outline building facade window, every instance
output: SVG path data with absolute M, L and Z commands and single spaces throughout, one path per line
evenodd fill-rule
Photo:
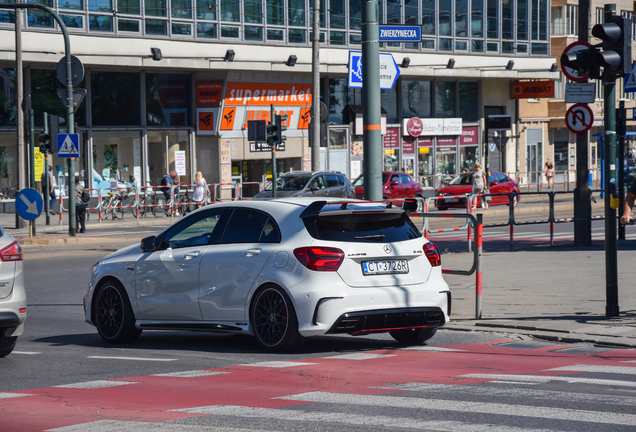
M 574 5 L 565 5 L 566 10 L 565 25 L 565 34 L 568 36 L 578 36 L 578 6 Z
M 92 123 L 98 126 L 117 126 L 140 125 L 140 104 L 141 94 L 140 73 L 90 72 L 91 85 Z

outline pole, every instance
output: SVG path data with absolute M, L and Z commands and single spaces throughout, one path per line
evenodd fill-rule
M 276 142 L 272 141 L 270 144 L 272 149 L 272 193 L 273 198 L 277 198 L 276 189 L 276 175 L 277 177 L 276 170 Z M 275 105 L 271 104 L 270 108 L 271 110 L 271 114 L 270 119 L 271 123 L 276 124 L 275 119 Z M 280 134 L 280 130 L 278 133 Z
M 44 206 L 46 225 L 50 225 L 50 187 L 49 162 L 49 152 L 45 152 L 44 155 L 45 159 L 44 168 L 44 183 L 43 188 L 44 202 Z M 49 135 L 48 119 L 48 115 L 45 111 L 44 116 L 44 133 Z M 52 145 L 51 139 L 49 140 L 50 144 L 48 145 Z
M 477 223 L 475 229 L 476 274 L 476 286 L 475 319 L 482 319 L 482 264 L 483 242 L 483 214 L 480 213 L 475 216 L 477 216 Z
M 321 169 L 320 162 L 320 95 L 320 61 L 319 54 L 320 32 L 319 22 L 320 10 L 320 1 L 313 0 L 312 45 L 312 106 L 311 110 L 312 116 L 310 125 L 311 161 L 311 167 L 312 171 L 318 171 Z
M 620 130 L 617 126 L 617 131 L 621 130 L 618 136 L 618 184 L 619 212 L 624 209 L 625 193 L 625 183 L 626 185 L 625 172 L 625 128 L 626 119 L 625 104 L 625 100 L 619 100 L 619 107 L 620 117 L 619 122 L 621 125 Z M 618 240 L 625 240 L 625 226 L 621 224 L 618 224 Z
M 588 176 L 589 170 L 588 166 L 589 154 L 588 133 L 576 134 L 576 187 L 573 194 L 574 204 L 574 234 L 575 246 L 591 246 L 592 242 L 591 227 L 591 219 L 592 215 L 591 202 L 591 190 L 588 184 Z M 579 0 L 578 41 L 589 42 L 589 38 L 588 34 L 590 26 L 590 0 Z
M 618 293 L 616 227 L 617 223 L 616 212 L 612 200 L 617 199 L 616 180 L 616 128 L 615 77 L 609 73 L 606 67 L 603 74 L 604 94 L 604 109 L 605 144 L 604 152 L 605 160 L 605 186 L 606 190 L 605 199 L 605 253 L 606 275 L 606 316 L 619 316 Z M 616 4 L 605 4 L 605 22 L 611 22 L 611 17 L 616 8 Z
M 30 158 L 29 156 L 30 164 L 30 187 L 35 189 L 35 173 L 34 171 L 35 167 L 34 158 L 35 154 L 34 135 L 34 113 L 33 109 L 29 109 L 29 140 Z M 36 236 L 36 220 L 34 219 L 30 221 L 30 237 Z
M 25 153 L 24 130 L 24 113 L 22 108 L 24 87 L 23 80 L 22 42 L 21 31 L 21 21 L 22 16 L 19 10 L 15 12 L 15 35 L 16 57 L 16 91 L 17 97 L 16 116 L 17 138 L 17 166 L 18 182 L 17 186 L 18 192 L 26 187 L 26 166 Z M 20 218 L 16 211 L 16 228 L 23 228 L 25 224 L 24 220 Z
M 383 166 L 382 161 L 381 112 L 381 99 L 379 69 L 379 25 L 376 13 L 378 9 L 378 0 L 362 0 L 362 68 L 363 80 L 362 87 L 364 158 L 363 162 L 364 184 L 364 195 L 367 200 L 378 201 L 382 200 L 382 183 L 381 179 Z

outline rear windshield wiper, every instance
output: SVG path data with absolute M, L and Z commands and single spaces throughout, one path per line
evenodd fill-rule
M 357 239 L 361 239 L 370 240 L 380 241 L 384 240 L 385 236 L 386 235 L 369 235 L 365 236 L 357 236 L 353 238 Z

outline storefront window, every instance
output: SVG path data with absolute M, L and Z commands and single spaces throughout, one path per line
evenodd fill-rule
M 435 117 L 440 118 L 450 118 L 455 117 L 456 110 L 455 107 L 455 82 L 449 82 L 439 81 L 435 83 Z
M 93 124 L 100 126 L 113 126 L 140 125 L 140 74 L 136 73 L 108 72 L 91 72 L 91 82 L 92 96 L 91 101 L 93 110 L 92 113 Z
M 387 116 L 387 123 L 398 123 L 397 102 L 397 91 L 395 85 L 394 88 L 387 90 L 381 90 L 381 105 L 383 109 L 387 111 L 386 118 Z
M 43 127 L 44 123 L 44 118 L 43 113 L 56 115 L 66 120 L 67 114 L 65 106 L 58 95 L 57 90 L 62 87 L 59 81 L 55 70 L 39 70 L 35 69 L 30 71 L 31 84 L 32 106 L 34 113 L 34 122 L 36 127 Z M 84 100 L 75 113 L 74 118 L 75 123 L 81 126 L 86 125 L 86 119 L 85 110 L 86 104 Z M 78 87 L 78 88 L 85 87 L 85 80 Z
M 186 126 L 190 124 L 188 113 L 190 86 L 190 75 L 180 74 L 146 74 L 146 100 L 147 122 L 147 126 Z
M 17 153 L 16 138 L 15 131 L 8 133 L 0 133 L 0 189 L 17 189 L 17 184 L 16 161 Z
M 436 157 L 436 169 L 437 173 L 452 175 L 456 175 L 456 149 L 455 145 L 456 141 L 455 138 L 437 138 Z
M 478 115 L 478 82 L 459 82 L 459 99 L 461 102 L 459 105 L 459 115 L 463 120 L 465 122 L 476 122 L 479 120 Z
M 402 109 L 403 117 L 407 118 L 412 117 L 427 118 L 431 117 L 431 81 L 422 81 L 402 80 Z
M 399 128 L 387 128 L 386 133 L 383 138 L 384 156 L 384 171 L 399 171 L 400 151 L 400 141 Z
M 469 172 L 475 170 L 475 164 L 477 161 L 476 152 L 477 154 L 477 146 L 460 146 L 460 172 Z
M 15 69 L 0 68 L 0 126 L 10 126 L 16 124 L 16 110 L 15 73 Z
M 101 187 L 107 185 L 97 182 L 111 182 L 111 187 L 128 185 L 129 186 L 142 184 L 142 169 L 141 133 L 137 131 L 95 131 L 93 135 L 93 187 Z
M 421 184 L 425 187 L 434 187 L 433 180 L 433 164 L 432 139 L 428 138 L 419 138 L 417 143 L 418 149 L 418 174 Z
M 173 170 L 177 171 L 180 183 L 191 184 L 191 179 L 190 150 L 189 135 L 187 130 L 181 130 L 179 131 L 148 131 L 148 162 L 147 160 L 149 180 L 153 185 L 158 185 L 165 174 Z

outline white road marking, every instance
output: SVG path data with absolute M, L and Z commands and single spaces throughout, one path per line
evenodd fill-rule
M 42 353 L 40 352 L 29 352 L 17 351 L 13 351 L 12 354 L 27 355 L 37 355 Z
M 400 348 L 398 349 L 405 350 L 413 350 L 417 351 L 434 352 L 464 352 L 467 350 L 454 349 L 441 347 L 419 346 L 412 346 L 408 347 Z
M 368 353 L 352 353 L 350 354 L 346 354 L 328 357 L 325 357 L 325 359 L 335 359 L 356 360 L 366 360 L 393 357 L 397 355 L 370 354 Z
M 302 394 L 280 397 L 279 399 L 308 402 L 355 405 L 361 406 L 406 408 L 467 413 L 499 415 L 518 417 L 525 417 L 608 424 L 614 424 L 636 426 L 636 415 L 587 410 L 567 409 L 539 406 L 530 406 L 515 404 L 459 401 L 455 400 L 423 399 L 409 397 L 389 396 L 376 396 L 352 394 L 345 394 L 322 392 L 309 392 Z
M 138 384 L 139 382 L 118 381 L 108 380 L 98 380 L 89 382 L 77 383 L 64 385 L 52 386 L 58 388 L 64 388 L 87 389 L 95 389 L 113 387 L 134 384 Z
M 591 365 L 570 365 L 572 366 L 567 366 L 549 369 L 544 371 L 568 371 L 581 372 L 604 373 L 618 374 L 631 375 L 636 375 L 636 367 L 622 366 L 613 366 Z
M 270 362 L 264 362 L 248 364 L 242 364 L 237 366 L 252 367 L 261 367 L 278 368 L 282 368 L 298 366 L 314 365 L 318 363 L 297 362 L 287 361 L 272 361 Z
M 154 374 L 150 376 L 165 377 L 172 377 L 189 378 L 209 376 L 228 374 L 232 372 L 211 371 L 201 370 L 195 370 L 191 371 L 187 371 L 170 373 L 160 374 Z
M 16 398 L 28 396 L 34 396 L 34 394 L 28 394 L 14 393 L 0 392 L 0 399 Z
M 151 422 L 122 421 L 116 420 L 101 420 L 93 422 L 51 429 L 44 432 L 128 432 L 132 431 L 137 432 L 182 432 L 185 430 L 193 432 L 266 432 L 261 430 L 226 427 L 208 427 L 204 426 L 172 424 L 164 422 L 159 422 L 155 423 Z
M 89 356 L 87 358 L 94 359 L 98 359 L 121 360 L 144 361 L 150 361 L 165 362 L 176 361 L 179 359 L 171 359 L 149 358 L 127 357 L 105 356 Z
M 504 381 L 513 381 L 547 383 L 551 381 L 558 381 L 570 383 L 576 383 L 594 385 L 629 387 L 636 388 L 636 382 L 632 382 L 615 380 L 579 378 L 575 376 L 547 376 L 525 375 L 513 375 L 491 374 L 466 374 L 459 377 Z
M 456 421 L 431 421 L 411 419 L 402 417 L 374 416 L 349 413 L 310 412 L 297 409 L 265 408 L 225 405 L 227 406 L 213 406 L 176 410 L 182 412 L 212 415 L 216 416 L 222 415 L 246 418 L 262 418 L 291 421 L 306 422 L 337 423 L 341 424 L 377 426 L 396 428 L 409 428 L 421 430 L 451 431 L 460 432 L 482 432 L 486 430 L 490 432 L 515 432 L 519 431 L 528 432 L 548 431 L 544 429 L 535 429 L 519 428 L 508 426 L 501 426 L 490 424 L 472 424 Z M 305 430 L 313 429 L 308 426 Z

